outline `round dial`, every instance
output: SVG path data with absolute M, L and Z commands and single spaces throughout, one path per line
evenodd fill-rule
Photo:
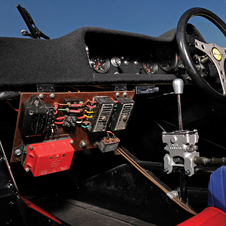
M 103 74 L 108 72 L 110 68 L 110 62 L 108 58 L 107 57 L 99 56 L 95 56 L 91 58 L 91 61 L 93 69 L 97 72 Z
M 144 71 L 148 74 L 153 74 L 157 73 L 158 69 L 158 66 L 156 62 L 149 60 L 147 60 L 143 62 L 143 67 Z
M 175 69 L 176 69 L 178 61 L 178 56 L 176 52 L 174 51 L 172 47 L 166 45 L 160 46 L 162 47 L 157 48 L 156 56 L 157 58 L 157 62 L 161 69 L 167 72 L 169 72 Z
M 112 65 L 115 67 L 120 67 L 121 65 L 121 59 L 118 57 L 113 57 L 111 60 Z

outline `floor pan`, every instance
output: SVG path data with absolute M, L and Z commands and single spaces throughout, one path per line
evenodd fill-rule
M 102 208 L 88 204 L 75 200 L 69 199 L 64 200 L 56 200 L 46 203 L 39 204 L 40 207 L 72 226 L 76 225 L 77 226 L 85 226 L 89 225 L 96 226 L 113 226 L 117 225 L 118 226 L 127 226 L 131 225 L 142 226 L 156 226 L 153 224 L 151 224 L 132 217 L 121 214 Z

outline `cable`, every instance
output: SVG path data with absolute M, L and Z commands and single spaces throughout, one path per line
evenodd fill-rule
M 56 104 L 66 106 L 68 106 L 68 104 L 58 103 L 56 101 Z
M 96 101 L 94 101 L 88 100 L 88 102 L 92 103 L 96 103 Z
M 69 112 L 74 113 L 81 113 L 81 111 L 79 110 L 69 110 Z
M 71 107 L 82 107 L 82 104 L 71 104 Z
M 6 101 L 6 102 L 14 111 L 18 112 L 19 110 L 13 107 L 10 102 Z
M 81 125 L 82 128 L 88 128 L 89 126 L 90 125 L 83 126 L 85 125 Z
M 61 125 L 65 122 L 59 122 L 55 121 L 54 123 L 60 125 Z
M 95 112 L 93 111 L 89 111 L 85 110 L 86 113 L 91 114 Z
M 58 111 L 68 111 L 65 109 L 58 109 Z
M 65 116 L 61 117 L 59 117 L 54 120 L 61 120 L 65 119 Z
M 114 100 L 114 99 L 110 97 L 115 103 L 118 103 L 118 100 Z
M 96 108 L 96 106 L 86 105 L 86 107 L 92 108 Z
M 76 118 L 78 119 L 83 119 L 87 116 L 84 115 L 82 116 Z
M 56 102 L 54 104 L 55 110 L 55 114 L 54 112 L 55 115 L 58 114 L 58 106 Z
M 112 136 L 116 136 L 115 135 L 114 133 L 110 131 L 106 131 L 106 133 L 108 133 L 112 135 Z
M 84 114 L 85 117 L 88 118 L 93 118 L 93 116 L 88 116 Z
M 118 147 L 117 151 L 130 163 L 141 173 L 149 180 L 162 190 L 168 197 L 169 191 L 165 188 L 151 176 L 136 162 L 125 153 L 122 149 Z M 198 214 L 197 213 L 191 209 L 189 207 L 179 200 L 175 197 L 175 196 L 171 198 L 171 199 L 182 208 L 188 212 L 194 215 Z

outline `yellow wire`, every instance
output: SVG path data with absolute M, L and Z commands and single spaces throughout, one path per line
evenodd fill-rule
M 90 114 L 95 112 L 92 111 L 89 111 L 85 110 L 85 112 Z
M 88 116 L 84 114 L 85 116 L 85 117 L 89 118 L 93 118 L 93 116 Z

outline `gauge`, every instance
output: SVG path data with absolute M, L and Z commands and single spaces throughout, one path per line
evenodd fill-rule
M 175 69 L 176 69 L 178 61 L 178 56 L 174 49 L 171 46 L 163 45 L 161 47 L 157 48 L 156 55 L 158 65 L 162 68 L 161 69 L 167 72 L 169 72 Z
M 113 57 L 111 60 L 112 65 L 115 67 L 120 67 L 121 63 L 121 59 L 118 57 Z
M 99 73 L 103 74 L 108 72 L 110 68 L 110 62 L 108 58 L 107 57 L 99 56 L 95 56 L 91 58 L 91 63 L 94 70 Z
M 147 60 L 143 62 L 143 67 L 144 71 L 148 74 L 153 74 L 157 73 L 158 69 L 158 66 L 156 62 L 149 60 Z

